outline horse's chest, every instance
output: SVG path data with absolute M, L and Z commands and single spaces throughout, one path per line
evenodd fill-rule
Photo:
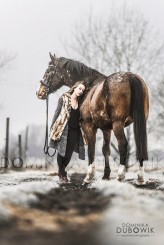
M 111 119 L 110 121 L 109 113 L 107 113 L 106 106 L 106 102 L 101 95 L 101 94 L 94 92 L 92 96 L 92 93 L 91 92 L 83 103 L 81 107 L 81 115 L 84 121 L 87 122 L 94 124 L 96 128 L 109 128 L 111 124 Z

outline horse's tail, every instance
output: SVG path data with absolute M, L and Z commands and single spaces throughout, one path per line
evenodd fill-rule
M 148 159 L 147 146 L 147 140 L 146 121 L 146 117 L 144 111 L 144 97 L 142 83 L 140 79 L 135 75 L 130 75 L 129 81 L 130 79 L 131 98 L 131 114 L 133 119 L 134 125 L 134 134 L 136 146 L 136 156 L 137 160 L 142 161 L 146 160 Z

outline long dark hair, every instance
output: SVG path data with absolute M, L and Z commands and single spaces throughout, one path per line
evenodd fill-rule
M 85 92 L 87 91 L 88 86 L 86 81 L 84 80 L 80 80 L 82 81 L 77 81 L 69 90 L 67 93 L 71 95 L 72 95 L 73 91 L 74 93 L 75 88 L 76 88 L 81 84 L 83 84 L 85 87 L 85 89 L 82 95 L 77 98 L 78 99 L 79 107 L 81 105 L 85 96 Z
M 84 80 L 80 81 L 78 81 L 71 87 L 67 93 L 70 93 L 72 96 L 73 91 L 74 93 L 75 88 L 76 88 L 81 84 L 83 84 L 85 86 L 85 90 L 83 94 L 84 94 L 87 88 L 87 82 Z

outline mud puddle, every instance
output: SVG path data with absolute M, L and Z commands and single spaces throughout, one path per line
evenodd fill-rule
M 23 245 L 28 244 L 32 245 L 37 244 L 41 245 L 46 244 L 50 245 L 53 244 L 61 245 L 68 244 L 97 244 L 95 236 L 96 230 L 99 229 L 99 224 L 102 218 L 102 214 L 106 209 L 109 203 L 109 198 L 104 196 L 96 189 L 92 188 L 92 189 L 84 187 L 81 185 L 85 175 L 83 174 L 73 174 L 71 177 L 71 184 L 63 184 L 58 188 L 51 189 L 48 193 L 44 194 L 39 193 L 35 193 L 38 199 L 38 202 L 31 202 L 29 207 L 27 208 L 20 206 L 7 203 L 5 205 L 9 211 L 12 217 L 12 222 L 7 225 L 1 225 L 1 229 L 0 244 L 6 245 L 11 244 L 19 244 Z

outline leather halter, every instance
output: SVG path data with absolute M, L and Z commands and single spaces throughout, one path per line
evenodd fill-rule
M 56 69 L 57 65 L 49 65 L 49 68 L 52 69 L 53 67 L 53 72 L 52 70 L 50 75 L 52 75 L 48 78 L 45 79 L 47 80 L 41 80 L 40 83 L 44 86 L 45 86 L 46 97 L 47 95 L 48 97 L 48 92 L 49 92 L 52 79 L 52 76 L 56 73 Z

